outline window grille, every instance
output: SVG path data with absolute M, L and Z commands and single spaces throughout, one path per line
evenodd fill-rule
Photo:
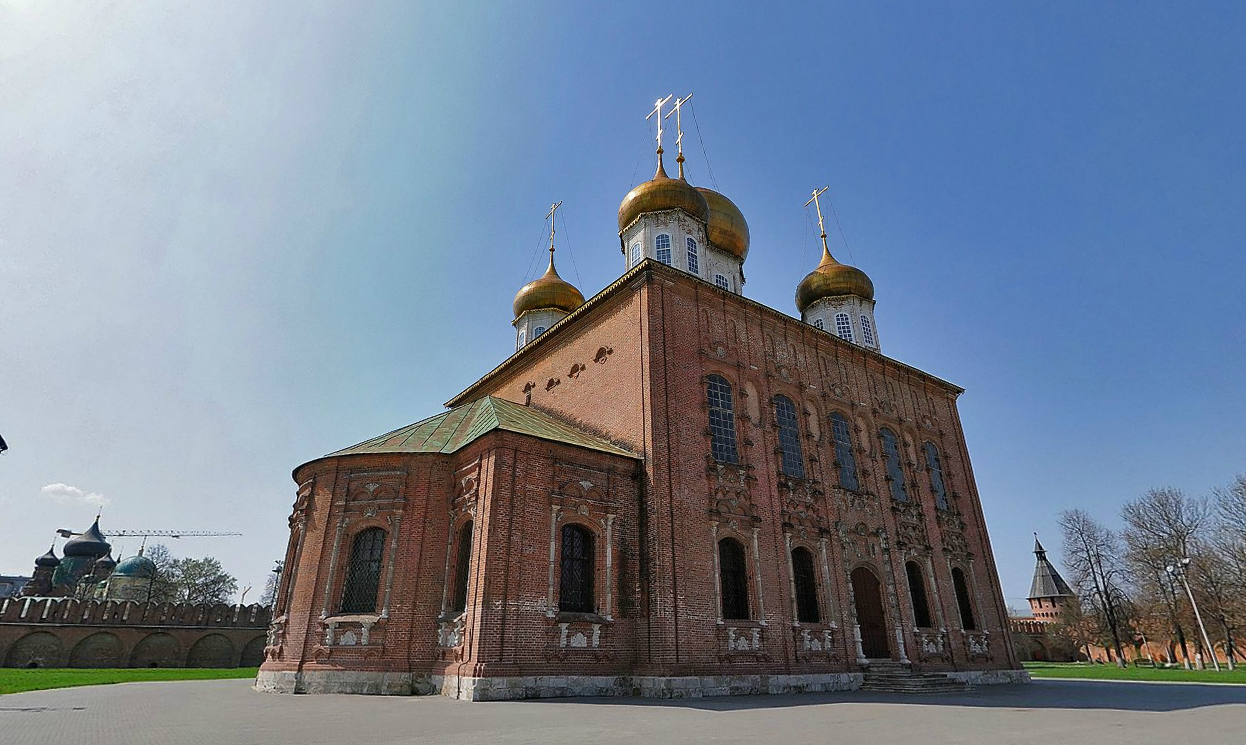
M 631 249 L 630 266 L 633 267 L 640 263 L 641 259 L 641 245 L 637 243 L 632 245 Z
M 686 238 L 687 250 L 687 268 L 690 273 L 699 274 L 699 262 L 698 247 L 696 242 L 692 237 Z
M 741 543 L 732 538 L 725 538 L 719 541 L 720 585 L 722 600 L 722 618 L 730 620 L 749 619 L 748 583 L 745 550 Z
M 730 290 L 730 283 L 727 277 L 721 274 L 716 274 L 714 278 L 716 286 L 725 290 Z
M 375 612 L 386 534 L 382 528 L 376 527 L 366 529 L 357 534 L 353 540 L 346 579 L 344 584 L 340 612 L 346 614 Z
M 711 375 L 708 380 L 707 393 L 709 412 L 709 423 L 711 435 L 711 454 L 716 461 L 735 464 L 739 463 L 731 386 L 726 379 L 718 375 Z
M 920 628 L 929 628 L 933 627 L 931 619 L 922 570 L 916 562 L 906 562 L 906 571 L 914 614 L 915 625 Z
M 924 446 L 927 465 L 930 475 L 931 488 L 938 508 L 944 510 L 948 509 L 947 493 L 942 472 L 940 455 L 938 449 L 933 443 L 928 441 Z
M 520 330 L 518 338 L 518 345 L 521 347 L 526 344 L 526 334 L 524 330 Z
M 887 474 L 893 499 L 903 502 L 908 501 L 907 489 L 901 464 L 898 442 L 895 434 L 889 428 L 883 428 L 880 433 Z
M 840 313 L 835 315 L 836 331 L 838 336 L 843 339 L 850 342 L 854 342 L 852 327 L 850 317 L 845 313 Z
M 455 612 L 463 612 L 467 606 L 467 602 L 473 534 L 473 522 L 468 522 L 460 529 L 455 560 L 454 594 L 450 611 Z
M 831 413 L 832 431 L 835 447 L 835 458 L 839 473 L 840 484 L 843 488 L 854 491 L 858 491 L 860 487 L 857 472 L 850 428 L 847 419 L 837 412 Z
M 542 334 L 546 331 L 546 327 L 541 326 L 537 326 L 534 330 L 533 337 L 534 339 Z
M 872 326 L 867 315 L 861 315 L 859 320 L 861 325 L 863 343 L 871 348 L 876 346 Z
M 667 265 L 672 265 L 671 243 L 670 236 L 666 234 L 661 234 L 655 237 L 655 255 L 658 261 Z
M 807 548 L 798 547 L 792 550 L 791 557 L 793 575 L 795 587 L 797 610 L 797 621 L 804 623 L 820 623 L 820 615 L 817 591 L 816 573 L 812 554 Z
M 594 538 L 592 532 L 583 526 L 575 524 L 568 524 L 563 526 L 561 535 L 562 543 L 559 610 L 567 612 L 594 612 Z
M 813 323 L 816 329 L 824 330 L 824 320 L 821 318 L 816 318 Z
M 963 630 L 975 630 L 976 626 L 971 602 L 964 573 L 959 567 L 953 567 L 952 572 L 952 578 Z
M 775 398 L 776 421 L 778 428 L 778 437 L 781 453 L 782 472 L 787 476 L 800 479 L 804 479 L 803 459 L 798 422 L 794 405 L 788 397 L 780 395 Z

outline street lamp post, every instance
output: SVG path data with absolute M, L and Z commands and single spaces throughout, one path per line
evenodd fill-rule
M 1180 579 L 1191 602 L 1206 649 L 1211 657 L 1215 669 L 1218 673 L 1220 669 L 1215 651 L 1211 644 L 1197 605 L 1186 577 L 1186 570 L 1190 563 L 1189 557 L 1180 559 L 1177 565 L 1168 565 L 1165 570 L 1171 575 Z

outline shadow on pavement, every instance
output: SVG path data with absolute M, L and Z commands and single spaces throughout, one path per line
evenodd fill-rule
M 724 712 L 747 710 L 826 705 L 859 704 L 897 704 L 977 708 L 1103 710 L 1150 712 L 1167 712 L 1230 704 L 1246 705 L 1246 686 L 1179 684 L 1145 684 L 1093 681 L 1044 679 L 1025 685 L 1007 685 L 985 686 L 963 693 L 908 695 L 854 691 L 831 693 L 713 697 L 693 699 L 605 698 L 529 699 L 520 703 L 540 704 L 549 702 L 627 706 L 672 707 Z

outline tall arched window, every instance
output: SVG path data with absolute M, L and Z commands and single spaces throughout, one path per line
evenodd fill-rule
M 927 597 L 922 571 L 917 562 L 909 561 L 906 565 L 906 571 L 916 627 L 927 628 L 932 627 L 931 617 Z
M 865 315 L 861 315 L 859 318 L 862 332 L 863 342 L 866 346 L 873 347 L 875 346 L 875 341 L 872 326 L 870 322 L 869 317 Z
M 520 330 L 518 336 L 518 346 L 521 347 L 526 344 L 526 334 L 525 330 Z
M 672 265 L 671 240 L 669 234 L 658 234 L 655 240 L 655 255 L 658 261 L 667 265 Z
M 542 334 L 546 331 L 546 328 L 542 326 L 537 326 L 533 331 L 533 337 L 534 339 Z
M 854 342 L 851 320 L 847 313 L 839 313 L 835 315 L 836 332 L 839 337 L 850 342 Z
M 930 482 L 936 505 L 939 509 L 948 510 L 947 494 L 942 472 L 941 463 L 938 448 L 931 442 L 927 441 L 924 446 L 927 467 L 930 475 Z
M 952 578 L 960 616 L 962 629 L 975 631 L 976 627 L 972 605 L 964 572 L 955 566 L 952 570 Z
M 729 279 L 724 275 L 720 274 L 716 274 L 714 278 L 715 285 L 722 289 L 730 291 L 731 287 Z
M 687 268 L 690 273 L 699 274 L 699 259 L 697 242 L 691 237 L 686 237 L 687 257 Z
M 804 623 L 819 623 L 820 617 L 817 590 L 816 572 L 812 553 L 807 548 L 797 547 L 791 551 L 792 568 L 795 587 L 797 614 L 797 621 Z
M 630 262 L 630 266 L 633 267 L 640 263 L 642 254 L 642 251 L 640 243 L 636 243 L 631 246 Z
M 749 619 L 748 583 L 746 555 L 743 545 L 733 538 L 723 538 L 718 545 L 720 568 L 720 584 L 722 600 L 722 615 L 724 619 L 733 620 Z
M 369 613 L 375 612 L 386 534 L 385 529 L 374 527 L 359 532 L 353 539 L 347 574 L 343 589 L 340 612 L 344 614 Z
M 738 463 L 738 455 L 731 385 L 720 375 L 712 375 L 708 377 L 707 393 L 712 456 L 716 461 L 733 464 Z
M 880 435 L 886 466 L 887 478 L 890 484 L 891 496 L 897 501 L 908 501 L 907 489 L 901 464 L 898 443 L 895 433 L 887 428 L 881 428 Z
M 775 399 L 775 409 L 779 443 L 781 451 L 781 460 L 783 473 L 791 478 L 804 479 L 803 458 L 799 428 L 796 412 L 793 402 L 787 397 L 779 394 Z
M 454 590 L 450 610 L 457 613 L 465 611 L 467 604 L 473 534 L 473 523 L 469 521 L 459 531 L 454 565 L 455 571 L 453 590 Z
M 835 460 L 838 468 L 840 484 L 843 488 L 854 491 L 858 491 L 860 487 L 852 442 L 851 430 L 847 420 L 838 412 L 831 413 L 832 431 L 835 447 Z
M 561 532 L 561 565 L 559 611 L 591 613 L 595 611 L 594 596 L 594 537 L 592 532 L 584 526 L 576 524 L 565 524 Z

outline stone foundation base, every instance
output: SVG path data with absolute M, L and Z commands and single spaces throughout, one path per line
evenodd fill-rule
M 423 695 L 437 693 L 451 698 L 478 701 L 563 697 L 616 697 L 629 696 L 671 699 L 698 698 L 712 696 L 807 693 L 856 690 L 862 686 L 863 673 L 842 673 L 775 675 L 678 676 L 549 676 L 477 677 L 412 675 L 408 673 L 341 671 L 271 672 L 260 671 L 255 682 L 256 690 L 281 693 L 341 693 L 395 695 Z M 1030 682 L 1030 675 L 1025 670 L 951 671 L 947 675 L 975 686 Z
M 983 670 L 979 671 L 969 671 L 947 672 L 947 676 L 954 679 L 961 680 L 974 686 L 1005 684 L 1023 684 L 1031 682 L 1030 674 L 1024 670 Z
M 337 693 L 393 695 L 411 695 L 430 694 L 436 691 L 428 676 L 405 673 L 349 671 L 311 671 L 299 672 L 289 671 L 271 672 L 261 670 L 256 677 L 255 690 L 280 693 Z

